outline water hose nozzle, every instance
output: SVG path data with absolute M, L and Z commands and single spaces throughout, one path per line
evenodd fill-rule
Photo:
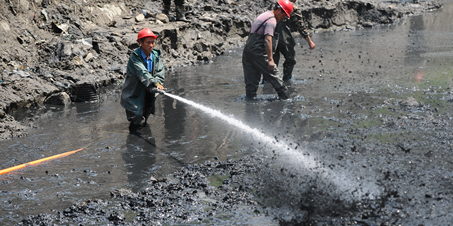
M 160 90 L 155 87 L 153 89 L 152 87 L 152 92 L 157 93 L 161 93 L 162 94 L 166 91 L 162 90 Z
M 152 92 L 157 93 L 162 93 L 160 94 L 169 93 L 174 89 L 169 89 L 165 88 L 162 90 L 160 90 L 155 87 L 153 89 L 152 87 Z

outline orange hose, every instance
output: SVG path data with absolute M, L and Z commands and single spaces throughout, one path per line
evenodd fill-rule
M 16 170 L 20 169 L 36 164 L 46 161 L 67 156 L 77 152 L 83 150 L 83 148 L 63 153 L 48 157 L 33 161 L 16 166 L 1 170 L 0 171 L 0 175 L 2 175 L 10 172 Z

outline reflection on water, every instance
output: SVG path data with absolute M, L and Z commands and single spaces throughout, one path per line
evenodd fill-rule
M 158 152 L 156 145 L 156 142 L 148 126 L 142 129 L 146 131 L 147 136 L 145 137 L 139 134 L 128 134 L 126 141 L 126 149 L 122 155 L 123 156 L 124 164 L 127 170 L 127 177 L 129 182 L 129 186 L 132 187 L 132 191 L 136 192 L 147 186 L 147 182 L 150 178 L 152 174 L 152 168 L 156 163 L 156 156 Z
M 179 102 L 171 98 L 162 98 L 163 108 L 163 114 L 165 122 L 165 140 L 171 140 L 180 139 L 186 133 L 186 129 L 197 130 L 197 126 L 200 126 L 195 124 L 191 129 L 191 127 L 186 120 L 187 118 L 186 105 Z
M 413 65 L 414 70 L 413 71 L 413 77 L 416 82 L 420 82 L 423 78 L 424 72 L 424 68 L 427 61 L 422 55 L 427 52 L 428 47 L 424 32 L 425 28 L 423 17 L 419 16 L 411 17 L 409 20 L 410 25 L 408 35 L 408 41 L 409 45 L 407 45 L 405 63 L 408 65 Z M 412 45 L 409 44 L 412 43 Z

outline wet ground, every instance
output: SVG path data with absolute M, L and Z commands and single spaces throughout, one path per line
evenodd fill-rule
M 441 225 L 452 222 L 451 206 L 452 198 L 451 115 L 453 97 L 451 90 L 453 70 L 453 24 L 449 23 L 453 15 L 453 4 L 451 0 L 439 11 L 409 18 L 396 25 L 380 26 L 371 29 L 318 32 L 311 37 L 317 46 L 315 50 L 309 50 L 306 42 L 298 37 L 297 62 L 293 79 L 288 83 L 291 99 L 284 101 L 276 100 L 276 94 L 268 84 L 260 86 L 257 102 L 245 102 L 241 58 L 242 49 L 232 49 L 209 64 L 182 68 L 168 74 L 166 87 L 174 89 L 174 94 L 215 109 L 243 122 L 286 145 L 285 150 L 262 144 L 260 139 L 193 107 L 165 96 L 158 97 L 156 114 L 138 136 L 130 134 L 124 111 L 119 105 L 120 85 L 102 90 L 100 103 L 77 103 L 64 110 L 50 105 L 47 111 L 36 113 L 35 119 L 28 122 L 35 127 L 27 137 L 1 142 L 1 169 L 79 148 L 85 149 L 67 157 L 0 176 L 0 225 L 10 225 L 19 222 L 28 215 L 62 210 L 79 201 L 98 198 L 110 200 L 110 191 L 123 188 L 137 192 L 151 185 L 151 176 L 159 178 L 179 170 L 183 166 L 208 161 L 224 161 L 257 152 L 269 157 L 276 153 L 259 172 L 262 182 L 257 200 L 262 204 L 273 208 L 269 213 L 282 224 L 320 222 L 335 224 L 347 218 L 351 224 L 366 224 Z M 288 209 L 292 214 L 283 214 Z

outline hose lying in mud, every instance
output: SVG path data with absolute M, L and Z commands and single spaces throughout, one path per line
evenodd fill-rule
M 40 163 L 58 158 L 64 157 L 70 155 L 79 151 L 83 150 L 83 148 L 63 153 L 48 157 L 33 161 L 16 166 L 1 170 L 0 171 L 0 175 L 6 174 L 12 171 L 24 168 L 28 166 L 34 165 Z

